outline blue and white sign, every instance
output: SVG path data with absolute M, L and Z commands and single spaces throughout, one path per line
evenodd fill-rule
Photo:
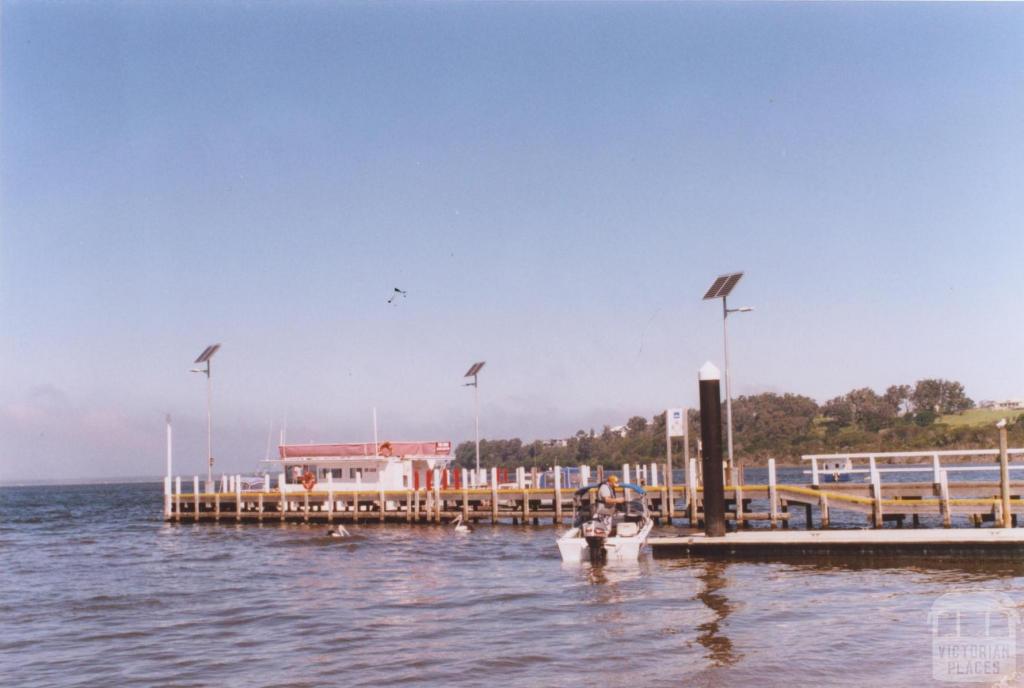
M 680 408 L 666 410 L 668 437 L 685 437 L 687 434 L 687 427 L 685 409 Z

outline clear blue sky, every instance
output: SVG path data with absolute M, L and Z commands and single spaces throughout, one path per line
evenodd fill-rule
M 163 469 L 163 413 L 176 418 L 178 468 L 201 471 L 205 452 L 204 384 L 187 369 L 206 344 L 224 342 L 214 362 L 215 452 L 225 470 L 253 469 L 287 414 L 289 441 L 365 440 L 371 436 L 371 407 L 378 407 L 382 438 L 466 439 L 472 435 L 472 394 L 459 377 L 474 360 L 488 360 L 481 378 L 484 436 L 557 437 L 696 401 L 696 370 L 708 358 L 721 365 L 721 311 L 699 297 L 721 271 L 747 270 L 734 301 L 758 310 L 732 319 L 734 392 L 793 391 L 824 400 L 858 386 L 876 387 L 934 376 L 959 379 L 975 399 L 1024 395 L 1024 249 L 1024 6 L 1014 5 L 892 4 L 768 4 L 48 3 L 6 0 L 0 18 L 0 478 L 157 474 Z M 396 285 L 409 293 L 394 306 L 385 302 Z

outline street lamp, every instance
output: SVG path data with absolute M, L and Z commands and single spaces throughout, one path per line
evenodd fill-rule
M 205 363 L 205 368 L 199 368 L 191 369 L 190 372 L 199 373 L 205 373 L 207 380 L 207 405 L 208 427 L 208 476 L 207 485 L 212 484 L 213 480 L 212 468 L 214 461 L 212 453 L 212 386 L 210 361 L 213 356 L 220 348 L 222 344 L 218 343 L 213 345 L 208 346 L 193 363 Z
M 463 386 L 471 386 L 474 388 L 476 437 L 475 445 L 476 461 L 476 475 L 478 480 L 480 468 L 480 452 L 479 411 L 478 374 L 485 364 L 485 360 L 473 364 L 464 376 L 465 378 L 472 377 L 474 382 L 464 384 Z
M 753 311 L 753 307 L 727 308 L 727 297 L 743 276 L 743 271 L 719 276 L 713 283 L 704 296 L 703 300 L 722 298 L 723 320 L 723 333 L 726 399 L 727 433 L 727 443 L 728 463 L 730 470 L 734 466 L 733 443 L 733 429 L 731 405 L 731 390 L 729 368 L 727 319 L 730 313 L 745 312 Z

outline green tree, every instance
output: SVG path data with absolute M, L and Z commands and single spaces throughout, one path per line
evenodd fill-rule
M 648 423 L 645 417 L 641 416 L 633 416 L 626 423 L 628 434 L 631 435 L 642 433 L 647 429 Z

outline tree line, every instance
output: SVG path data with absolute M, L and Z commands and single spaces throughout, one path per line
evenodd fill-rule
M 995 442 L 994 430 L 989 425 L 955 426 L 941 422 L 942 417 L 963 412 L 975 406 L 959 382 L 940 379 L 922 379 L 911 385 L 890 385 L 882 395 L 867 387 L 856 389 L 821 404 L 804 395 L 767 393 L 734 398 L 733 403 L 734 456 L 746 465 L 761 465 L 771 457 L 783 463 L 798 463 L 802 454 L 871 451 L 907 451 L 925 449 L 992 447 Z M 582 464 L 616 466 L 629 462 L 665 461 L 665 412 L 652 417 L 632 416 L 621 432 L 613 432 L 611 426 L 579 431 L 568 439 L 526 442 L 519 439 L 481 439 L 481 466 L 541 466 Z M 690 410 L 687 418 L 690 456 L 696 457 L 700 432 L 700 411 Z M 456 463 L 470 468 L 475 462 L 475 443 L 463 442 L 456 449 Z M 1011 424 L 1012 443 L 1024 443 L 1024 421 Z M 683 457 L 683 438 L 673 439 L 673 457 Z

